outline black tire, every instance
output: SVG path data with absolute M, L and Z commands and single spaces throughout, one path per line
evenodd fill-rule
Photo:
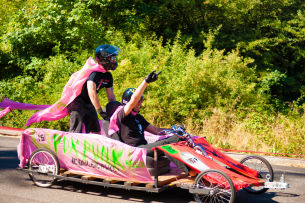
M 198 187 L 201 189 L 206 189 L 210 190 L 210 194 L 207 195 L 195 194 L 194 195 L 195 200 L 199 203 L 206 202 L 216 202 L 233 203 L 235 199 L 235 188 L 233 183 L 229 176 L 223 172 L 215 169 L 210 169 L 202 172 L 197 176 L 194 183 L 194 187 Z M 209 181 L 208 176 L 207 178 L 208 175 L 212 175 L 216 176 L 217 182 L 216 184 Z
M 259 178 L 264 181 L 267 182 L 269 177 L 269 179 L 270 183 L 274 179 L 274 175 L 272 167 L 270 163 L 264 158 L 260 156 L 254 155 L 250 155 L 245 157 L 239 162 L 241 163 L 249 168 L 256 170 L 259 174 Z M 250 193 L 256 194 L 260 194 L 265 192 L 269 189 L 268 188 L 264 188 L 264 186 L 254 186 L 250 187 L 244 188 L 244 190 Z
M 30 170 L 37 172 L 39 172 L 39 174 L 35 173 L 29 173 L 29 176 L 34 183 L 36 185 L 40 187 L 50 187 L 56 180 L 56 178 L 48 176 L 47 174 L 56 175 L 58 175 L 60 170 L 59 162 L 56 156 L 50 150 L 46 149 L 37 149 L 30 155 L 28 165 Z

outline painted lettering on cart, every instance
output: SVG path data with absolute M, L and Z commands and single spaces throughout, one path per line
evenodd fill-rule
M 121 158 L 123 154 L 123 150 L 122 149 L 118 150 L 113 148 L 109 149 L 108 147 L 101 145 L 103 146 L 97 145 L 99 144 L 89 142 L 88 140 L 84 139 L 83 143 L 82 160 L 86 161 L 87 157 L 93 155 L 93 156 L 96 161 L 100 161 L 105 162 L 115 168 L 119 168 L 124 169 L 124 166 L 120 163 L 119 159 Z M 57 155 L 58 151 L 58 146 L 61 142 L 63 145 L 63 150 L 64 154 L 69 153 L 74 153 L 77 158 L 78 156 L 79 150 L 77 150 L 79 145 L 79 140 L 73 140 L 73 138 L 68 138 L 64 136 L 62 138 L 59 134 L 54 134 L 53 139 L 54 146 L 54 150 Z
M 33 143 L 38 149 L 40 145 L 40 147 L 49 148 L 50 144 L 50 136 L 49 138 L 48 134 L 35 134 L 35 132 L 34 132 L 31 134 L 35 136 L 31 136 L 32 143 Z
M 45 148 L 50 149 L 56 153 L 57 155 L 61 153 L 68 156 L 72 157 L 74 164 L 80 164 L 88 166 L 101 165 L 97 168 L 106 168 L 106 165 L 114 170 L 125 170 L 127 166 L 127 168 L 142 168 L 146 167 L 144 160 L 136 160 L 131 156 L 132 152 L 131 151 L 125 152 L 124 150 L 94 142 L 84 138 L 78 139 L 77 137 L 67 136 L 60 134 L 55 133 L 53 134 L 47 132 L 44 134 L 35 134 L 35 133 L 31 136 L 32 142 L 37 148 Z M 124 153 L 128 153 L 128 158 L 123 158 Z
M 87 154 L 88 153 L 92 153 L 96 161 L 103 161 L 112 166 L 115 168 L 121 167 L 120 168 L 124 169 L 124 166 L 120 163 L 119 159 L 122 157 L 123 153 L 123 149 L 119 149 L 119 150 L 113 148 L 111 149 L 102 145 L 103 146 L 99 146 L 98 144 L 87 142 L 89 141 L 85 140 L 84 141 L 83 160 L 86 160 Z M 111 156 L 111 160 L 110 158 Z
M 133 161 L 131 157 L 131 153 L 129 151 L 128 156 L 128 160 L 125 161 L 125 163 L 128 167 L 129 165 L 129 168 L 139 168 L 146 167 L 144 161 Z
M 85 161 L 79 158 L 72 157 L 72 158 L 71 162 L 76 165 L 89 167 L 94 168 L 99 170 L 106 169 L 107 171 L 116 172 L 116 170 L 112 167 L 108 165 L 94 161 L 90 160 L 87 160 Z

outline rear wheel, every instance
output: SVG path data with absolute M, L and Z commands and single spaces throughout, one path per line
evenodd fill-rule
M 264 158 L 260 156 L 254 155 L 250 155 L 245 157 L 239 162 L 241 163 L 247 167 L 252 169 L 256 170 L 259 174 L 258 178 L 265 181 L 265 182 L 269 181 L 272 182 L 274 178 L 274 175 L 272 167 L 268 161 Z M 244 190 L 250 193 L 258 194 L 266 192 L 268 189 L 269 188 L 264 188 L 264 186 L 254 186 L 250 187 L 244 188 Z
M 31 171 L 36 172 L 38 173 L 29 173 L 29 175 L 34 184 L 41 187 L 49 187 L 53 184 L 56 179 L 56 178 L 47 175 L 58 175 L 60 167 L 59 168 L 59 163 L 57 158 L 50 150 L 46 149 L 38 149 L 33 152 L 29 158 L 29 170 L 33 170 Z
M 233 203 L 235 198 L 235 188 L 233 183 L 229 176 L 221 171 L 214 169 L 211 169 L 204 171 L 197 176 L 195 180 L 194 187 L 200 189 L 209 191 L 207 195 L 201 194 L 195 194 L 194 196 L 195 200 L 199 203 L 206 202 L 214 202 Z

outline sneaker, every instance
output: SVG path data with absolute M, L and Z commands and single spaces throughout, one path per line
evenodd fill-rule
M 192 177 L 197 176 L 197 173 L 192 169 L 190 169 L 188 173 L 188 175 Z

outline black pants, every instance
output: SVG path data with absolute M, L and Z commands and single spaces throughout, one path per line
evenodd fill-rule
M 67 107 L 69 114 L 69 132 L 80 133 L 82 133 L 82 128 L 83 124 L 85 125 L 86 133 L 95 132 L 100 132 L 100 126 L 98 121 L 98 117 L 95 109 L 93 105 L 92 104 L 88 104 L 83 101 L 79 98 L 76 98 L 72 103 L 67 106 Z
M 154 157 L 154 151 L 151 149 L 157 146 L 159 146 L 174 143 L 181 141 L 177 136 L 171 136 L 171 137 L 152 143 L 144 145 L 140 145 L 136 147 L 138 147 L 147 149 L 147 156 Z M 172 162 L 181 170 L 188 174 L 189 170 L 189 169 L 185 164 L 174 158 L 168 155 L 167 154 L 160 151 L 158 151 L 158 156 L 162 156 L 164 155 Z

